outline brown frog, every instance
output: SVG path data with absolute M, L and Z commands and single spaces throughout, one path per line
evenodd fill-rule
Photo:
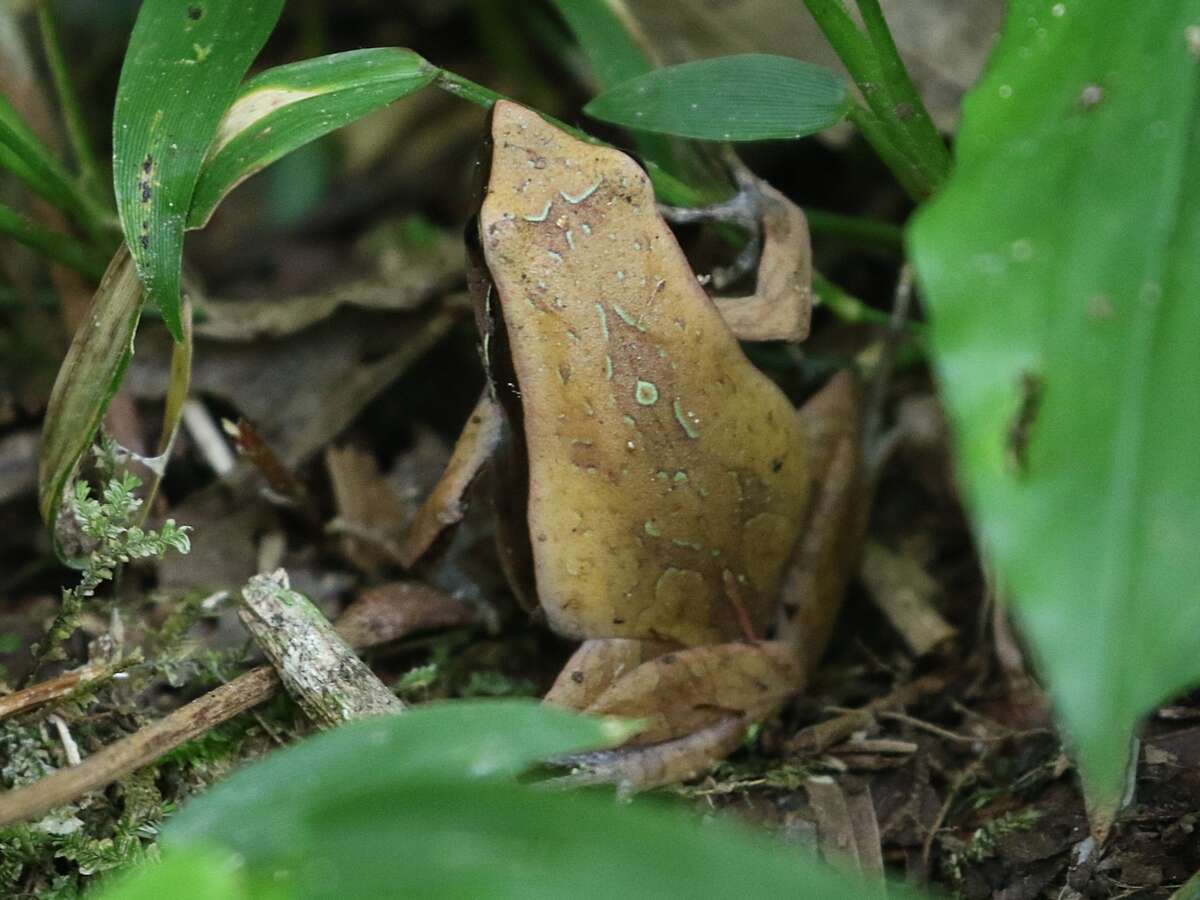
M 477 311 L 492 388 L 512 430 L 499 469 L 512 503 L 501 507 L 501 548 L 516 593 L 537 604 L 556 633 L 583 641 L 546 697 L 548 702 L 587 712 L 639 717 L 647 724 L 632 743 L 652 750 L 626 753 L 610 774 L 643 785 L 684 777 L 734 747 L 749 723 L 766 717 L 800 687 L 819 645 L 799 652 L 796 640 L 825 644 L 835 604 L 825 599 L 825 609 L 796 609 L 813 600 L 800 597 L 779 630 L 781 586 L 798 549 L 810 498 L 809 441 L 805 421 L 775 384 L 749 362 L 712 299 L 705 293 L 657 208 L 648 176 L 630 157 L 614 149 L 583 143 L 516 103 L 499 102 L 490 119 L 491 163 L 477 225 Z

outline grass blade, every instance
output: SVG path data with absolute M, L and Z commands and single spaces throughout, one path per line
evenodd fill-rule
M 93 299 L 92 305 L 75 335 L 59 372 L 48 403 L 39 453 L 38 480 L 39 509 L 50 531 L 57 553 L 70 565 L 73 561 L 60 544 L 56 527 L 64 489 L 70 481 L 81 458 L 91 445 L 110 401 L 118 388 L 133 351 L 132 344 L 142 306 L 142 285 L 128 251 L 122 247 L 114 256 Z
M 114 113 L 114 187 L 124 237 L 145 285 L 147 297 L 157 304 L 174 339 L 181 340 L 180 293 L 183 235 L 190 204 L 203 161 L 219 124 L 248 68 L 275 26 L 284 0 L 145 0 L 138 14 L 121 74 Z
M 412 51 L 395 48 L 374 48 L 325 56 L 268 70 L 247 81 L 221 121 L 196 187 L 188 219 L 188 228 L 202 228 L 222 199 L 242 181 L 295 149 L 422 88 L 433 81 L 439 70 Z
M 82 192 L 71 175 L 57 158 L 27 125 L 4 95 L 0 93 L 0 168 L 7 169 L 20 179 L 32 190 L 57 207 L 69 213 L 92 234 L 102 234 L 111 216 Z
M 95 249 L 65 234 L 47 229 L 34 223 L 11 208 L 0 204 L 0 234 L 5 234 L 30 247 L 45 256 L 69 267 L 95 280 L 99 280 L 106 268 L 106 259 Z
M 586 55 L 602 91 L 654 70 L 654 65 L 637 23 L 618 0 L 555 0 L 555 5 Z M 704 205 L 728 198 L 734 192 L 713 154 L 713 149 L 685 143 L 665 136 L 643 132 L 634 135 L 639 154 L 645 163 L 659 193 L 666 202 L 678 205 Z M 692 191 L 674 191 L 673 179 L 683 181 Z
M 668 134 L 702 140 L 745 141 L 798 138 L 828 128 L 844 118 L 850 102 L 843 80 L 830 70 L 787 57 L 764 54 L 742 54 L 697 61 L 656 70 L 616 86 L 589 103 L 584 110 L 593 117 L 636 130 Z

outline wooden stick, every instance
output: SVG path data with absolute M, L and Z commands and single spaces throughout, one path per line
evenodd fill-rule
M 187 704 L 158 721 L 102 749 L 74 767 L 62 769 L 30 785 L 0 794 L 0 827 L 38 817 L 89 792 L 98 790 L 150 763 L 171 750 L 272 697 L 282 685 L 272 666 L 259 666 Z M 388 585 L 366 593 L 339 618 L 339 628 L 346 624 L 346 635 L 355 646 L 366 647 L 398 639 L 416 631 L 446 625 L 458 625 L 475 618 L 467 608 L 451 598 L 425 586 Z M 385 608 L 393 604 L 403 607 L 392 614 Z M 357 610 L 365 605 L 371 608 L 365 612 Z
M 817 754 L 824 751 L 872 723 L 877 713 L 902 709 L 929 695 L 939 693 L 948 686 L 948 678 L 939 674 L 927 674 L 893 690 L 890 694 L 872 701 L 860 709 L 805 728 L 786 743 L 786 749 L 790 752 Z
M 158 721 L 92 755 L 80 765 L 62 769 L 26 787 L 10 791 L 0 796 L 0 827 L 38 817 L 89 792 L 100 789 L 157 759 L 161 755 L 240 713 L 270 698 L 281 685 L 273 667 L 261 666 L 181 707 Z
M 0 697 L 0 720 L 16 715 L 39 705 L 65 697 L 80 688 L 115 674 L 119 670 L 108 664 L 89 663 L 80 667 L 13 693 Z

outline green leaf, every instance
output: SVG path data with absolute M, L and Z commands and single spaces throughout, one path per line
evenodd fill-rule
M 142 286 L 128 252 L 122 247 L 115 255 L 97 290 L 87 314 L 75 335 L 57 376 L 47 407 L 39 453 L 38 484 L 39 508 L 54 540 L 56 552 L 70 564 L 77 564 L 59 545 L 55 526 L 61 506 L 63 491 L 73 475 L 81 457 L 90 448 L 108 405 L 119 386 L 133 351 L 133 340 L 142 307 Z
M 131 36 L 119 82 L 113 121 L 114 186 L 122 228 L 149 298 L 157 304 L 175 340 L 181 339 L 180 296 L 183 233 L 200 168 L 219 124 L 249 66 L 272 31 L 282 9 L 283 0 L 144 0 Z
M 593 117 L 634 129 L 716 141 L 745 141 L 798 138 L 824 129 L 842 120 L 850 104 L 843 80 L 833 71 L 788 57 L 765 54 L 743 54 L 702 60 L 656 70 L 617 85 L 588 104 L 584 110 Z
M 395 48 L 376 48 L 329 55 L 268 70 L 247 81 L 222 119 L 197 184 L 188 218 L 188 228 L 202 228 L 224 196 L 242 181 L 291 151 L 430 84 L 439 70 L 412 51 Z
M 21 118 L 4 95 L 0 93 L 0 168 L 7 169 L 24 182 L 32 190 L 57 207 L 71 213 L 82 223 L 90 227 L 97 227 L 107 215 L 81 192 L 70 173 Z
M 612 720 L 586 719 L 528 701 L 461 701 L 425 707 L 393 717 L 381 717 L 354 722 L 313 738 L 239 772 L 192 803 L 173 819 L 163 837 L 168 843 L 220 838 L 251 858 L 281 855 L 302 838 L 302 819 L 319 801 L 318 794 L 332 796 L 433 779 L 513 776 L 545 757 L 614 743 L 629 735 L 629 728 Z M 318 771 L 321 791 L 312 790 Z
M 158 900 L 169 897 L 173 900 L 257 900 L 265 895 L 250 891 L 235 862 L 230 860 L 227 853 L 201 848 L 189 848 L 166 855 L 162 861 L 149 864 L 105 882 L 105 889 L 98 894 L 98 900 Z M 281 899 L 289 895 L 282 892 L 276 895 Z
M 293 887 L 301 897 L 466 897 L 527 898 L 664 896 L 861 898 L 865 894 L 863 882 L 846 880 L 791 848 L 770 847 L 737 828 L 649 806 L 621 806 L 602 796 L 565 794 L 517 784 L 511 776 L 543 756 L 620 738 L 601 723 L 530 703 L 459 701 L 342 727 L 253 764 L 186 807 L 164 830 L 167 855 L 190 846 L 222 846 L 252 874 L 269 871 L 281 888 Z
M 1199 357 L 1200 313 L 1200 74 L 1200 2 L 1130 4 L 1115 0 L 1070 5 L 1020 0 L 1011 6 L 1003 36 L 983 80 L 966 101 L 954 173 L 944 193 L 920 215 L 910 234 L 911 248 L 932 315 L 933 350 L 956 433 L 964 486 L 984 548 L 1014 603 L 1047 678 L 1093 803 L 1111 805 L 1120 797 L 1130 731 L 1155 703 L 1200 680 L 1200 568 Z
M 605 90 L 653 70 L 648 48 L 639 43 L 636 22 L 618 0 L 555 0 L 555 5 L 588 58 L 600 87 Z M 702 205 L 728 199 L 732 190 L 710 148 L 703 148 L 655 134 L 637 133 L 634 137 L 637 147 L 660 196 L 667 202 L 679 205 Z
M 23 243 L 47 257 L 63 264 L 98 281 L 105 270 L 107 259 L 92 247 L 82 243 L 71 236 L 42 227 L 7 206 L 0 204 L 0 234 L 5 234 Z
M 610 88 L 625 81 L 649 72 L 653 68 L 644 49 L 633 39 L 628 12 L 619 12 L 611 0 L 554 0 L 555 5 L 587 56 L 601 87 Z

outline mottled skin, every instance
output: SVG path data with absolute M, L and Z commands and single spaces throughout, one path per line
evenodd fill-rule
M 509 409 L 517 402 L 528 465 L 527 517 L 537 599 L 556 632 L 588 641 L 551 692 L 551 700 L 589 710 L 641 715 L 667 699 L 651 696 L 664 689 L 701 712 L 654 730 L 654 740 L 677 738 L 726 714 L 765 716 L 800 677 L 792 649 L 775 642 L 757 643 L 776 619 L 780 582 L 800 535 L 807 497 L 805 430 L 792 404 L 772 382 L 749 363 L 656 208 L 647 175 L 625 153 L 576 140 L 515 103 L 500 102 L 491 117 L 491 166 L 478 223 L 480 247 L 493 288 L 484 314 L 486 351 L 505 354 L 495 389 Z M 670 666 L 686 668 L 689 675 L 664 677 Z

